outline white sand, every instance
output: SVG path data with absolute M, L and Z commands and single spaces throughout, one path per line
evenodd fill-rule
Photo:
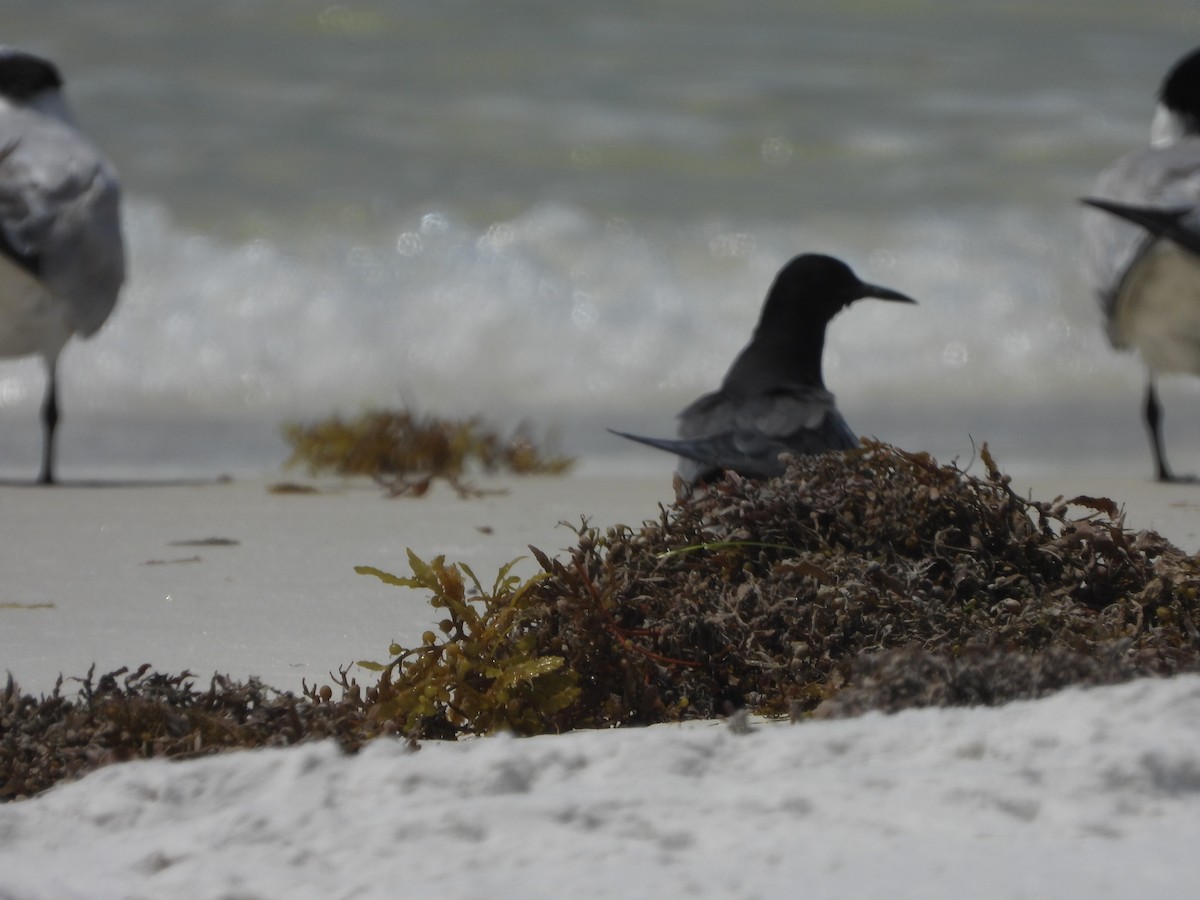
M 412 643 L 439 617 L 421 593 L 393 588 L 353 571 L 358 564 L 408 576 L 407 547 L 427 559 L 438 554 L 467 563 L 487 586 L 501 565 L 521 555 L 528 558 L 516 571 L 529 575 L 536 570 L 528 544 L 552 554 L 577 542 L 561 521 L 579 522 L 583 512 L 597 525 L 640 522 L 657 514 L 657 502 L 672 499 L 669 478 L 629 482 L 612 477 L 477 479 L 478 487 L 508 492 L 465 501 L 440 483 L 424 498 L 388 499 L 369 481 L 318 483 L 325 491 L 318 495 L 278 495 L 267 492 L 269 481 L 170 487 L 115 487 L 1 488 L 0 557 L 0 672 L 9 669 L 28 692 L 50 691 L 58 674 L 82 676 L 94 661 L 98 672 L 149 662 L 161 671 L 189 670 L 206 678 L 215 671 L 242 678 L 255 674 L 278 689 L 299 690 L 301 679 L 327 681 L 330 672 L 357 659 L 384 659 L 391 640 Z M 216 547 L 195 543 L 213 538 L 237 542 Z
M 155 898 L 357 898 L 754 898 L 973 898 L 1113 898 L 1179 900 L 1195 898 L 1195 848 L 1200 836 L 1200 677 L 1057 695 L 1000 709 L 928 711 L 795 726 L 771 725 L 739 737 L 722 725 L 668 726 L 531 738 L 425 744 L 415 755 L 385 740 L 348 759 L 327 744 L 235 754 L 184 763 L 148 762 L 111 767 L 31 801 L 0 806 L 0 896 L 8 900 L 151 900 Z
M 427 558 L 440 553 L 469 565 L 486 585 L 504 562 L 525 555 L 530 543 L 551 554 L 575 543 L 575 535 L 559 521 L 578 522 L 585 513 L 594 525 L 640 524 L 673 498 L 668 469 L 659 477 L 572 476 L 564 478 L 508 478 L 477 482 L 482 487 L 507 489 L 505 494 L 464 501 L 442 484 L 424 498 L 388 500 L 370 482 L 328 482 L 322 495 L 271 495 L 265 481 L 186 487 L 0 487 L 0 672 L 10 670 L 28 692 L 50 691 L 58 675 L 80 676 L 95 662 L 98 672 L 149 663 L 162 671 L 188 670 L 207 679 L 215 670 L 241 679 L 254 674 L 278 689 L 299 690 L 301 679 L 327 681 L 329 672 L 358 659 L 383 659 L 392 640 L 413 644 L 437 617 L 420 593 L 391 588 L 353 571 L 355 565 L 369 565 L 407 576 L 406 547 Z M 1015 486 L 1037 498 L 1086 494 L 1125 502 L 1129 527 L 1153 527 L 1192 553 L 1200 546 L 1200 488 L 1161 486 L 1148 481 L 1060 477 Z M 238 542 L 227 546 L 183 544 L 212 538 Z M 528 559 L 519 571 L 531 574 L 537 567 Z
M 744 738 L 717 724 L 426 745 L 415 755 L 385 741 L 351 759 L 328 744 L 194 761 L 117 765 L 30 801 L 0 805 L 0 899 L 341 897 L 866 896 L 1010 898 L 1027 896 L 1194 897 L 1194 848 L 1200 833 L 1200 677 L 1054 696 L 997 710 L 926 711 L 847 722 L 765 726 Z M 463 502 L 443 488 L 420 500 L 384 500 L 372 486 L 357 484 L 318 496 L 274 496 L 259 482 L 189 487 L 1 488 L 0 662 L 28 691 L 46 691 L 58 675 L 150 662 L 160 670 L 259 676 L 276 687 L 293 689 L 357 658 L 383 658 L 389 640 L 414 641 L 434 617 L 423 596 L 353 574 L 364 563 L 406 575 L 404 548 L 469 562 L 483 581 L 531 542 L 550 552 L 575 542 L 556 522 L 589 513 L 597 526 L 652 518 L 671 487 L 664 478 L 507 479 L 507 495 Z M 1156 528 L 1191 552 L 1200 544 L 1200 489 L 1065 477 L 1038 480 L 1034 496 L 1092 494 L 1125 502 L 1130 526 Z M 209 538 L 234 540 L 227 546 L 176 544 Z

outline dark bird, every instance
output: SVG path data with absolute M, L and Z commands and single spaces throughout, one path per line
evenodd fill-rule
M 54 444 L 58 415 L 57 360 L 72 335 L 91 336 L 105 322 L 114 307 L 124 276 L 124 252 L 119 220 L 119 185 L 111 164 L 76 127 L 61 91 L 63 82 L 55 65 L 42 57 L 0 45 L 0 358 L 40 354 L 46 364 L 47 384 L 41 411 L 44 434 L 40 483 L 54 482 Z
M 681 456 L 678 472 L 685 485 L 698 484 L 729 468 L 746 477 L 763 478 L 778 476 L 786 470 L 780 454 L 810 455 L 858 446 L 858 440 L 836 408 L 834 396 L 826 389 L 821 370 L 826 326 L 836 314 L 856 300 L 868 297 L 910 303 L 916 302 L 901 293 L 861 281 L 845 263 L 828 256 L 807 254 L 794 257 L 778 274 L 767 295 L 759 321 L 749 344 L 740 352 L 717 391 L 702 396 L 679 413 L 678 439 L 660 439 L 613 431 L 619 435 Z
M 1167 462 L 1162 435 L 1162 407 L 1156 390 L 1156 375 L 1174 373 L 1200 375 L 1200 48 L 1180 60 L 1163 79 L 1149 146 L 1122 157 L 1100 175 L 1089 198 L 1082 200 L 1091 208 L 1084 214 L 1085 270 L 1106 318 L 1109 340 L 1117 349 L 1135 349 L 1149 368 L 1144 413 L 1155 459 L 1156 477 L 1161 481 L 1194 480 L 1174 476 Z

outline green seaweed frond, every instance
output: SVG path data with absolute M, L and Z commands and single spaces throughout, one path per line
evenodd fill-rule
M 436 736 L 509 730 L 525 735 L 553 730 L 555 716 L 574 702 L 579 694 L 575 672 L 565 669 L 562 656 L 538 653 L 536 637 L 528 627 L 538 613 L 530 603 L 533 587 L 547 575 L 543 572 L 524 582 L 511 573 L 517 559 L 502 567 L 488 591 L 465 563 L 447 565 L 443 555 L 427 562 L 408 550 L 411 577 L 399 577 L 369 566 L 357 566 L 356 573 L 373 576 L 390 585 L 431 591 L 431 605 L 447 612 L 439 627 L 443 637 L 427 630 L 419 647 L 405 648 L 394 642 L 388 650 L 393 659 L 387 663 L 360 661 L 357 665 L 380 673 L 380 681 L 368 694 L 371 715 L 377 722 L 392 722 L 401 733 Z

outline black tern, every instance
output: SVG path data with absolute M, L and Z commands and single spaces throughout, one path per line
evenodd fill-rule
M 909 303 L 916 301 L 896 291 L 861 281 L 845 263 L 826 255 L 807 254 L 794 257 L 778 274 L 767 295 L 758 324 L 748 345 L 739 353 L 718 390 L 702 396 L 679 413 L 678 439 L 662 439 L 612 431 L 620 436 L 679 455 L 678 473 L 686 487 L 701 483 L 729 469 L 750 478 L 775 477 L 785 472 L 780 454 L 812 455 L 859 446 L 858 440 L 836 408 L 834 396 L 826 388 L 822 373 L 822 357 L 827 324 L 838 312 L 855 301 L 867 297 Z
M 57 360 L 73 333 L 88 338 L 104 324 L 114 306 L 125 275 L 124 251 L 119 219 L 119 184 L 112 165 L 77 128 L 61 90 L 63 83 L 56 65 L 43 58 L 14 48 L 0 46 L 0 358 L 40 354 L 46 364 L 47 384 L 41 412 L 44 434 L 40 483 L 54 482 L 54 441 L 58 417 Z
M 1200 48 L 1180 60 L 1163 79 L 1149 146 L 1122 157 L 1100 175 L 1090 196 L 1082 201 L 1099 212 L 1088 210 L 1084 216 L 1085 270 L 1105 314 L 1109 339 L 1115 348 L 1136 348 L 1149 370 L 1144 413 L 1155 459 L 1156 475 L 1159 481 L 1191 480 L 1175 478 L 1167 464 L 1162 435 L 1162 409 L 1156 387 L 1156 375 L 1172 373 L 1200 374 Z

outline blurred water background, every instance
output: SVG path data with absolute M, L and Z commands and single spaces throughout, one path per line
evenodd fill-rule
M 80 121 L 120 168 L 131 276 L 118 309 L 97 338 L 71 346 L 63 359 L 61 475 L 274 473 L 286 457 L 280 423 L 392 404 L 558 430 L 562 447 L 595 469 L 671 467 L 671 460 L 605 434 L 604 425 L 671 435 L 675 411 L 717 382 L 750 333 L 773 273 L 797 251 L 822 251 L 844 258 L 863 277 L 918 297 L 917 308 L 862 301 L 832 324 L 825 376 L 856 431 L 965 462 L 984 440 L 1008 470 L 1074 469 L 1151 474 L 1140 418 L 1141 365 L 1109 349 L 1079 272 L 1079 197 L 1106 163 L 1146 140 L 1158 84 L 1167 67 L 1200 41 L 1200 9 L 1193 0 L 1059 4 L 973 0 L 749 0 L 613 0 L 600 4 L 420 0 L 339 4 L 306 0 L 6 0 L 1 39 L 58 61 Z M 0 475 L 32 477 L 37 468 L 42 367 L 31 359 L 0 362 Z M 1200 469 L 1200 386 L 1187 379 L 1165 383 L 1168 443 L 1178 470 Z

